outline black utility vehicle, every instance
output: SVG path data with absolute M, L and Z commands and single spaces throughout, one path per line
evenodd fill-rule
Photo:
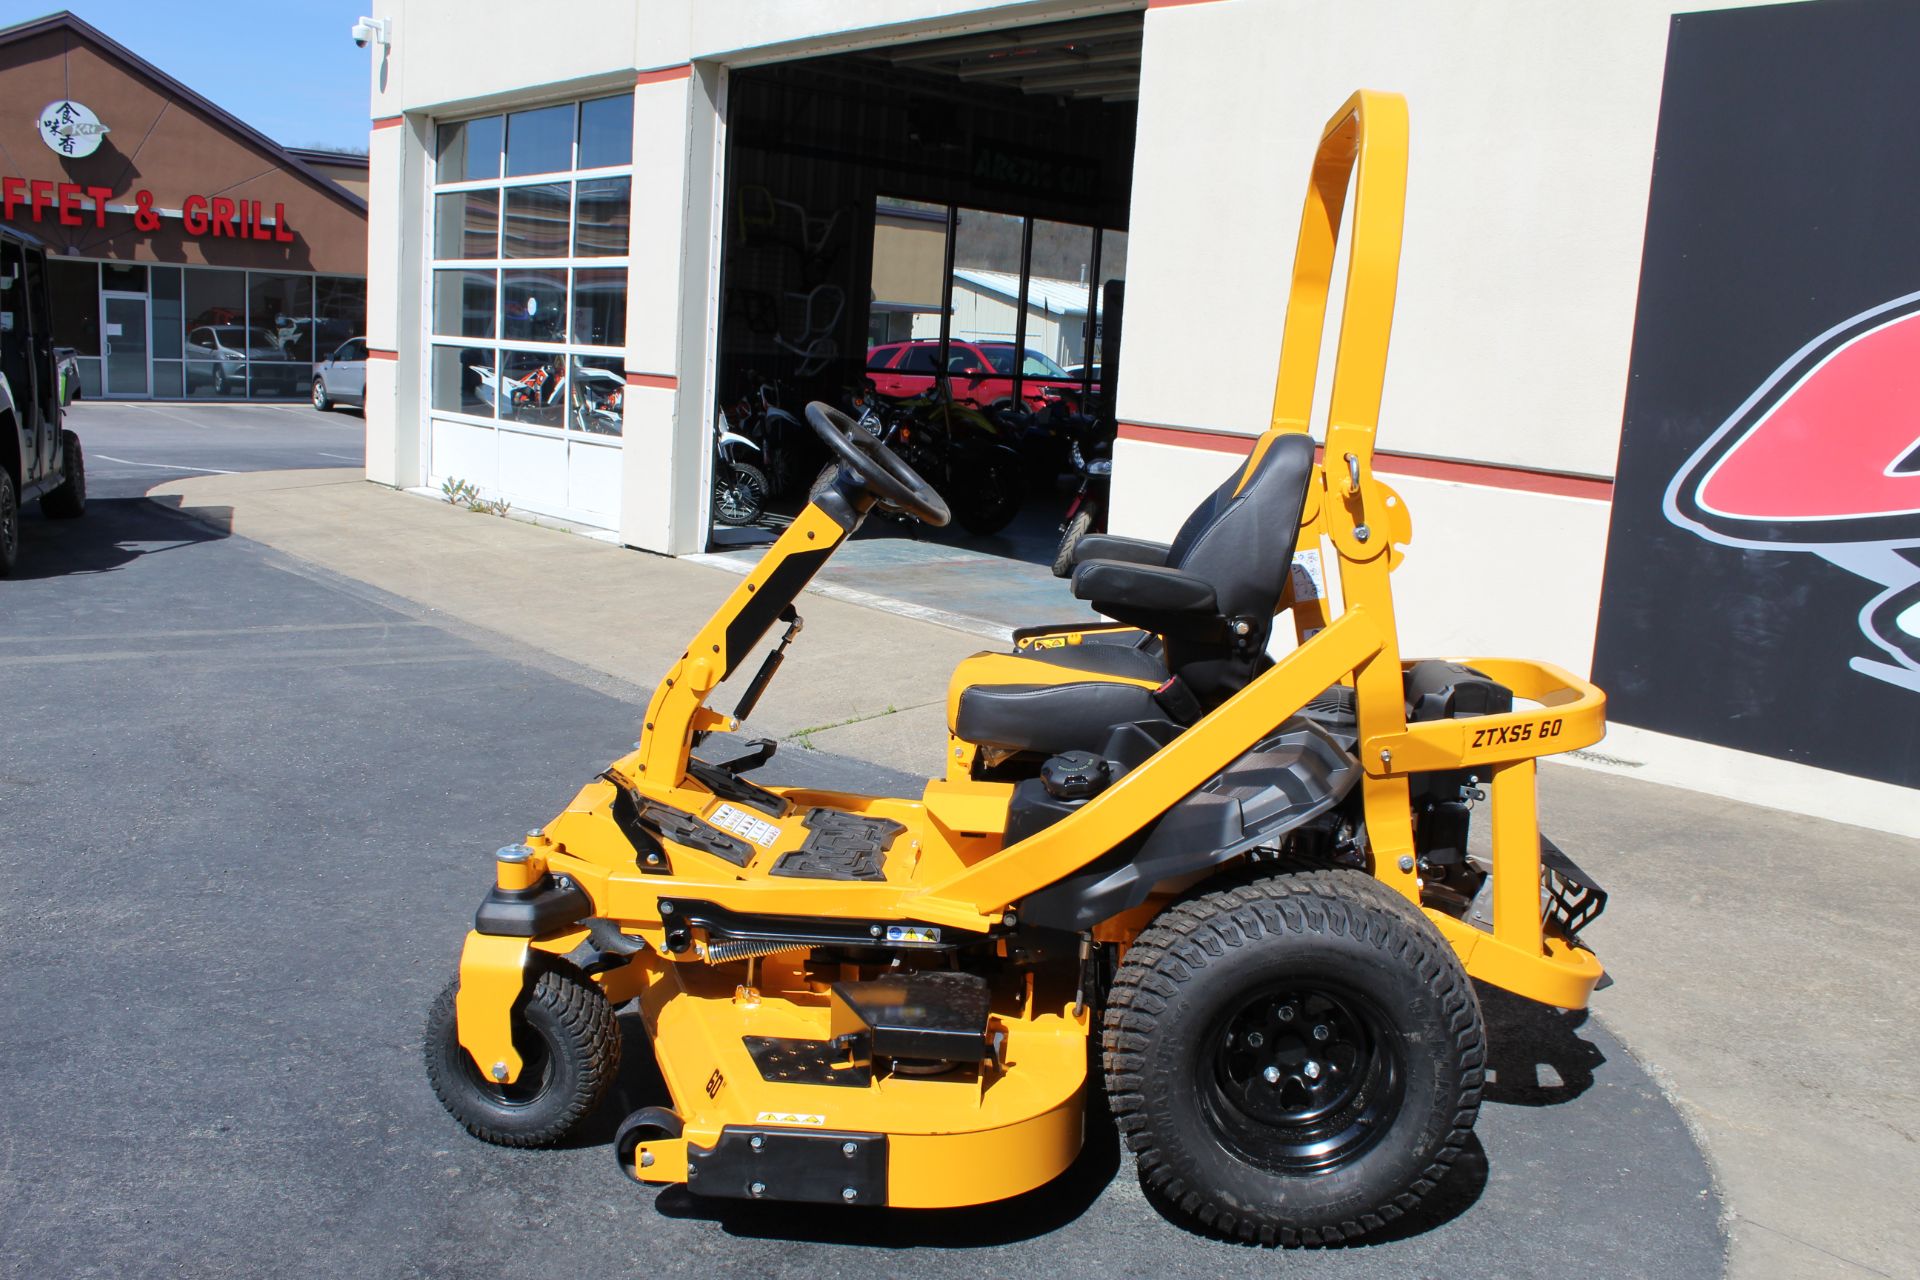
M 75 433 L 62 429 L 59 369 L 53 345 L 46 259 L 41 243 L 17 231 L 0 227 L 0 578 L 12 573 L 19 554 L 22 503 L 37 496 L 47 518 L 76 518 L 84 512 L 85 474 L 81 444 Z

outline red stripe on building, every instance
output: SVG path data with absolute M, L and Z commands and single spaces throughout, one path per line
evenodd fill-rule
M 1614 482 L 1608 479 L 1564 474 L 1521 467 L 1375 451 L 1375 469 L 1385 475 L 1402 475 L 1511 490 L 1610 502 Z M 1122 422 L 1118 434 L 1123 439 L 1241 455 L 1249 455 L 1255 437 L 1230 433 Z
M 366 358 L 370 360 L 397 360 L 397 351 L 368 347 Z
M 677 377 L 670 375 L 651 374 L 628 372 L 625 376 L 627 386 L 673 390 L 677 390 Z
M 691 64 L 682 64 L 672 67 L 638 72 L 636 76 L 636 85 L 643 85 L 667 82 L 688 78 L 691 74 Z
M 1148 0 L 1147 9 L 1154 9 L 1166 8 L 1214 2 L 1214 0 Z
M 1236 454 L 1244 456 L 1251 452 L 1253 437 L 1236 434 L 1123 422 L 1119 426 L 1118 436 L 1123 439 Z
M 375 131 L 398 126 L 403 123 L 403 116 L 396 115 L 374 119 L 371 123 L 371 129 Z

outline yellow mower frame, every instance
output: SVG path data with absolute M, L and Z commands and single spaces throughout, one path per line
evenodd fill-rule
M 1604 731 L 1604 697 L 1596 687 L 1548 664 L 1492 657 L 1463 659 L 1531 705 L 1509 713 L 1408 724 L 1390 575 L 1413 531 L 1405 502 L 1372 468 L 1404 218 L 1409 119 L 1401 96 L 1362 90 L 1334 114 L 1319 142 L 1300 227 L 1270 424 L 1243 475 L 1283 433 L 1307 433 L 1339 231 L 1351 183 L 1352 232 L 1324 452 L 1311 477 L 1297 546 L 1334 551 L 1341 603 L 1289 598 L 1298 645 L 1150 758 L 1068 816 L 1016 843 L 1003 842 L 1011 785 L 975 779 L 976 748 L 952 738 L 946 775 L 909 800 L 768 787 L 801 812 L 817 807 L 896 821 L 904 829 L 886 851 L 884 880 L 855 882 L 772 876 L 768 869 L 806 837 L 798 816 L 767 816 L 745 865 L 665 835 L 663 871 L 640 860 L 613 815 L 623 797 L 710 822 L 734 805 L 688 771 L 702 736 L 739 727 L 705 702 L 743 662 L 849 531 L 818 504 L 807 507 L 707 623 L 652 695 L 639 742 L 526 843 L 502 851 L 495 880 L 503 895 L 580 894 L 585 909 L 532 938 L 470 932 L 459 963 L 458 1042 L 484 1076 L 507 1085 L 521 1076 L 512 1025 L 534 952 L 564 956 L 612 925 L 632 955 L 592 977 L 614 1005 L 638 996 L 681 1126 L 656 1129 L 633 1147 L 631 1172 L 645 1182 L 686 1182 L 730 1125 L 887 1135 L 887 1203 L 917 1207 L 989 1202 L 1045 1183 L 1080 1149 L 1089 1013 L 1068 982 L 1029 972 L 1020 990 L 996 992 L 991 1016 L 1001 1069 L 957 1081 L 892 1077 L 864 1090 L 766 1080 L 740 1048 L 744 1035 L 830 1040 L 836 1015 L 827 984 L 801 951 L 721 945 L 696 917 L 773 918 L 886 932 L 907 945 L 945 930 L 990 937 L 1024 898 L 1091 864 L 1221 771 L 1331 685 L 1354 689 L 1370 874 L 1416 907 L 1422 902 L 1407 778 L 1421 771 L 1470 769 L 1489 780 L 1492 815 L 1492 930 L 1422 907 L 1471 976 L 1548 1005 L 1581 1009 L 1603 972 L 1594 955 L 1542 928 L 1542 848 L 1535 813 L 1535 758 L 1596 743 Z M 1101 925 L 1093 936 L 1125 947 L 1168 897 Z M 1082 631 L 1025 638 L 1023 647 L 1080 643 Z

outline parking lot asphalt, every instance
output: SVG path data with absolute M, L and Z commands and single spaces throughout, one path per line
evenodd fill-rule
M 426 1084 L 418 1044 L 428 1002 L 448 978 L 496 846 L 546 819 L 632 737 L 643 691 L 134 500 L 106 500 L 59 530 L 28 522 L 29 576 L 0 585 L 0 671 L 8 714 L 0 772 L 0 960 L 10 977 L 0 1012 L 0 1060 L 15 1097 L 0 1133 L 0 1273 L 38 1276 L 583 1274 L 1370 1276 L 1719 1276 L 1724 1247 L 1707 1166 L 1674 1109 L 1625 1048 L 1600 1025 L 1485 992 L 1496 1074 L 1468 1157 L 1416 1223 L 1371 1246 L 1283 1255 L 1201 1239 L 1158 1216 L 1098 1116 L 1082 1160 L 1060 1181 L 1014 1201 L 967 1211 L 914 1213 L 717 1203 L 636 1186 L 618 1174 L 605 1144 L 623 1108 L 661 1099 L 642 1034 L 626 1014 L 628 1063 L 619 1097 L 574 1147 L 510 1152 L 471 1140 L 439 1108 Z M 908 784 L 889 770 L 820 753 L 788 750 L 762 778 L 875 789 Z
M 162 481 L 202 474 L 302 468 L 333 468 L 364 463 L 364 424 L 357 409 L 320 413 L 304 403 L 238 403 L 110 402 L 78 401 L 65 409 L 65 425 L 79 433 L 86 451 L 89 493 L 96 498 L 137 497 Z

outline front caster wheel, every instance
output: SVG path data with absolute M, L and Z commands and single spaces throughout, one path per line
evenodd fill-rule
M 499 1084 L 484 1076 L 458 1041 L 455 1005 L 457 978 L 437 997 L 429 1017 L 424 1047 L 429 1081 L 442 1104 L 472 1135 L 501 1146 L 526 1147 L 551 1145 L 563 1140 L 594 1112 L 618 1076 L 621 1053 L 620 1034 L 612 1010 L 602 993 L 580 971 L 562 961 L 544 960 L 532 984 L 515 1007 L 512 1021 L 514 1046 L 524 1063 L 520 1078 L 512 1084 Z
M 1485 1032 L 1475 993 L 1451 949 L 1411 905 L 1362 872 L 1329 870 L 1287 874 L 1199 896 L 1167 910 L 1140 936 L 1118 971 L 1109 1001 L 1104 1038 L 1107 1086 L 1115 1115 L 1150 1194 L 1207 1230 L 1232 1238 L 1288 1245 L 1333 1243 L 1365 1236 L 1404 1214 L 1443 1179 L 1476 1119 L 1484 1076 Z

